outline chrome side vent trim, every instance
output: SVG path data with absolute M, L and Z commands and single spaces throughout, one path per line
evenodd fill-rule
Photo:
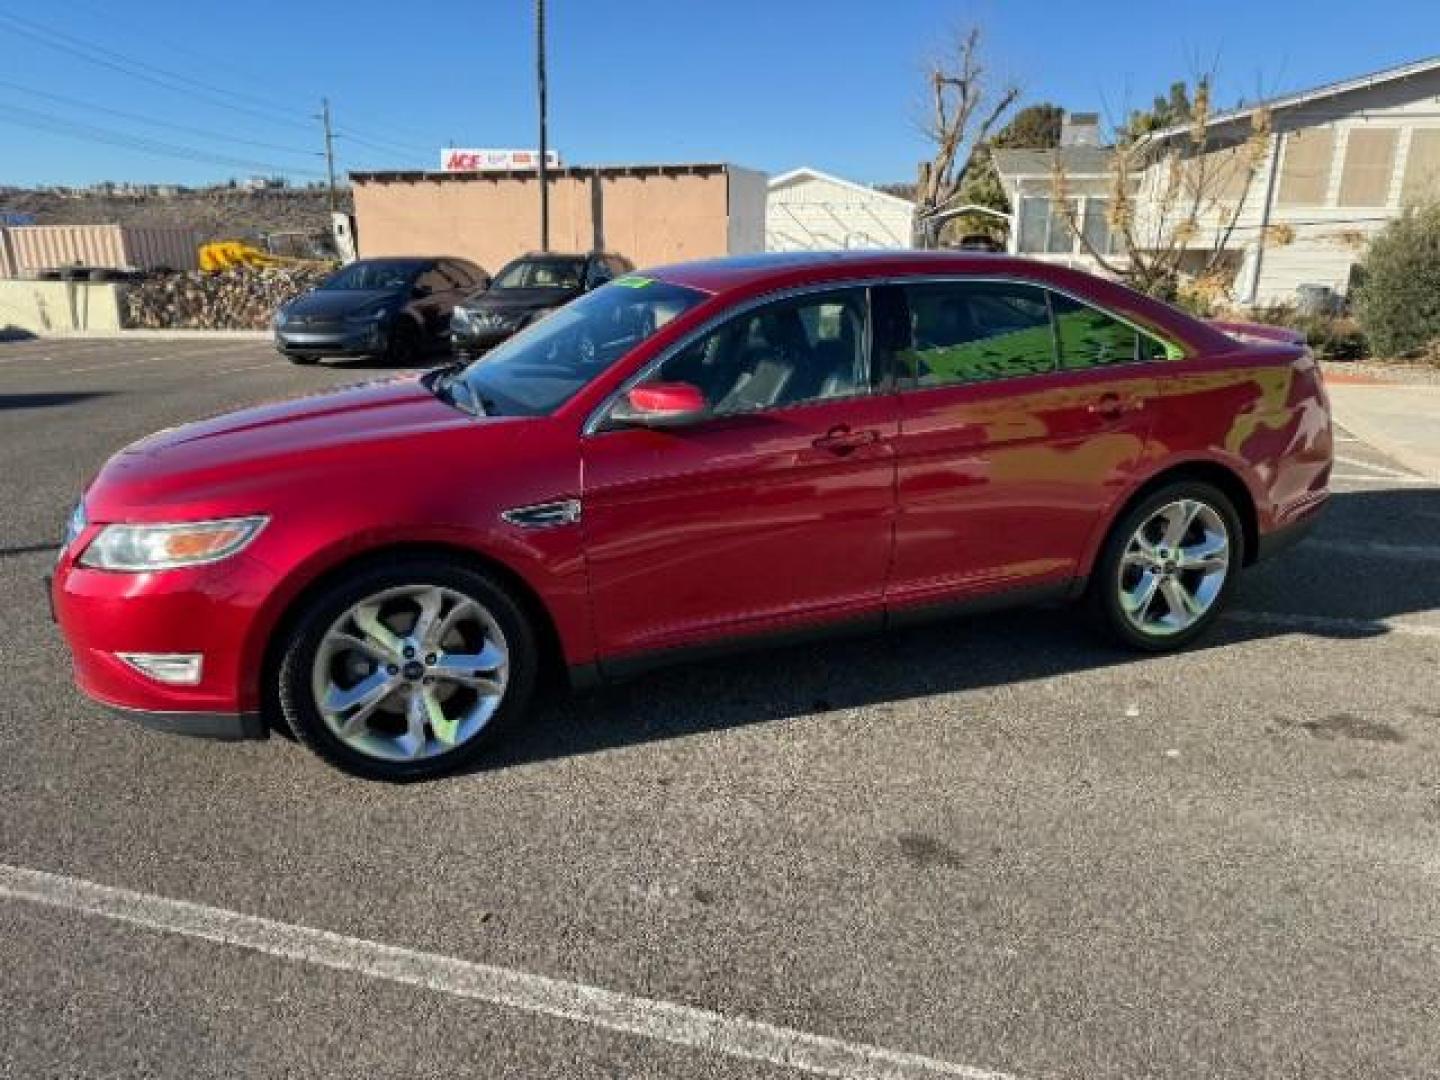
M 507 510 L 501 513 L 502 520 L 519 527 L 531 529 L 555 527 L 577 523 L 581 517 L 581 501 L 572 499 L 539 504 Z

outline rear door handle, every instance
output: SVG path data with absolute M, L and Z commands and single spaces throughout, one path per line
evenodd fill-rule
M 826 434 L 813 440 L 813 444 L 816 448 L 839 454 L 845 454 L 862 447 L 880 441 L 880 432 L 873 429 L 852 430 L 846 425 L 835 425 Z
M 1127 398 L 1115 393 L 1105 393 L 1096 400 L 1089 403 L 1086 407 L 1087 412 L 1110 419 L 1115 419 L 1128 412 L 1135 412 L 1143 408 L 1144 404 L 1143 400 L 1138 398 Z

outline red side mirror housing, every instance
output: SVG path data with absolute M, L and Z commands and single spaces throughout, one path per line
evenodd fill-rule
M 635 386 L 625 394 L 612 410 L 610 419 L 613 423 L 625 426 L 654 427 L 676 427 L 696 422 L 708 415 L 708 405 L 702 391 L 694 385 L 681 382 L 658 382 Z

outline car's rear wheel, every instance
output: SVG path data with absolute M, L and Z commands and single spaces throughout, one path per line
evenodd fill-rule
M 533 693 L 537 670 L 536 637 L 520 606 L 501 585 L 473 568 L 425 557 L 374 567 L 339 581 L 312 602 L 293 630 L 278 670 L 279 696 L 287 721 L 299 739 L 326 760 L 352 774 L 394 781 L 421 779 L 447 773 L 471 761 L 527 708 Z
M 1243 563 L 1244 536 L 1236 510 L 1225 494 L 1211 484 L 1182 480 L 1159 489 L 1136 505 L 1115 524 L 1097 562 L 1089 593 L 1090 608 L 1104 628 L 1123 643 L 1143 651 L 1160 652 L 1181 649 L 1205 633 L 1220 615 Z
M 419 361 L 422 349 L 422 340 L 420 330 L 412 319 L 403 315 L 397 318 L 390 332 L 385 358 L 387 363 L 396 366 L 411 366 Z

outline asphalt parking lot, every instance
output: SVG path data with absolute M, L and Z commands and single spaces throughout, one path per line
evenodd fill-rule
M 39 341 L 0 343 L 0 590 L 8 612 L 0 709 L 0 1076 L 775 1077 L 804 1075 L 924 1077 L 1416 1077 L 1440 1075 L 1440 492 L 1355 440 L 1340 442 L 1333 510 L 1312 540 L 1243 579 L 1232 616 L 1205 648 L 1174 657 L 1140 659 L 1102 645 L 1062 611 L 1030 611 L 669 670 L 586 697 L 556 697 L 486 770 L 422 786 L 390 787 L 345 778 L 284 739 L 223 745 L 159 735 L 117 721 L 77 696 L 39 587 L 72 501 L 108 453 L 151 430 L 244 404 L 385 373 L 351 366 L 295 369 L 259 342 Z

